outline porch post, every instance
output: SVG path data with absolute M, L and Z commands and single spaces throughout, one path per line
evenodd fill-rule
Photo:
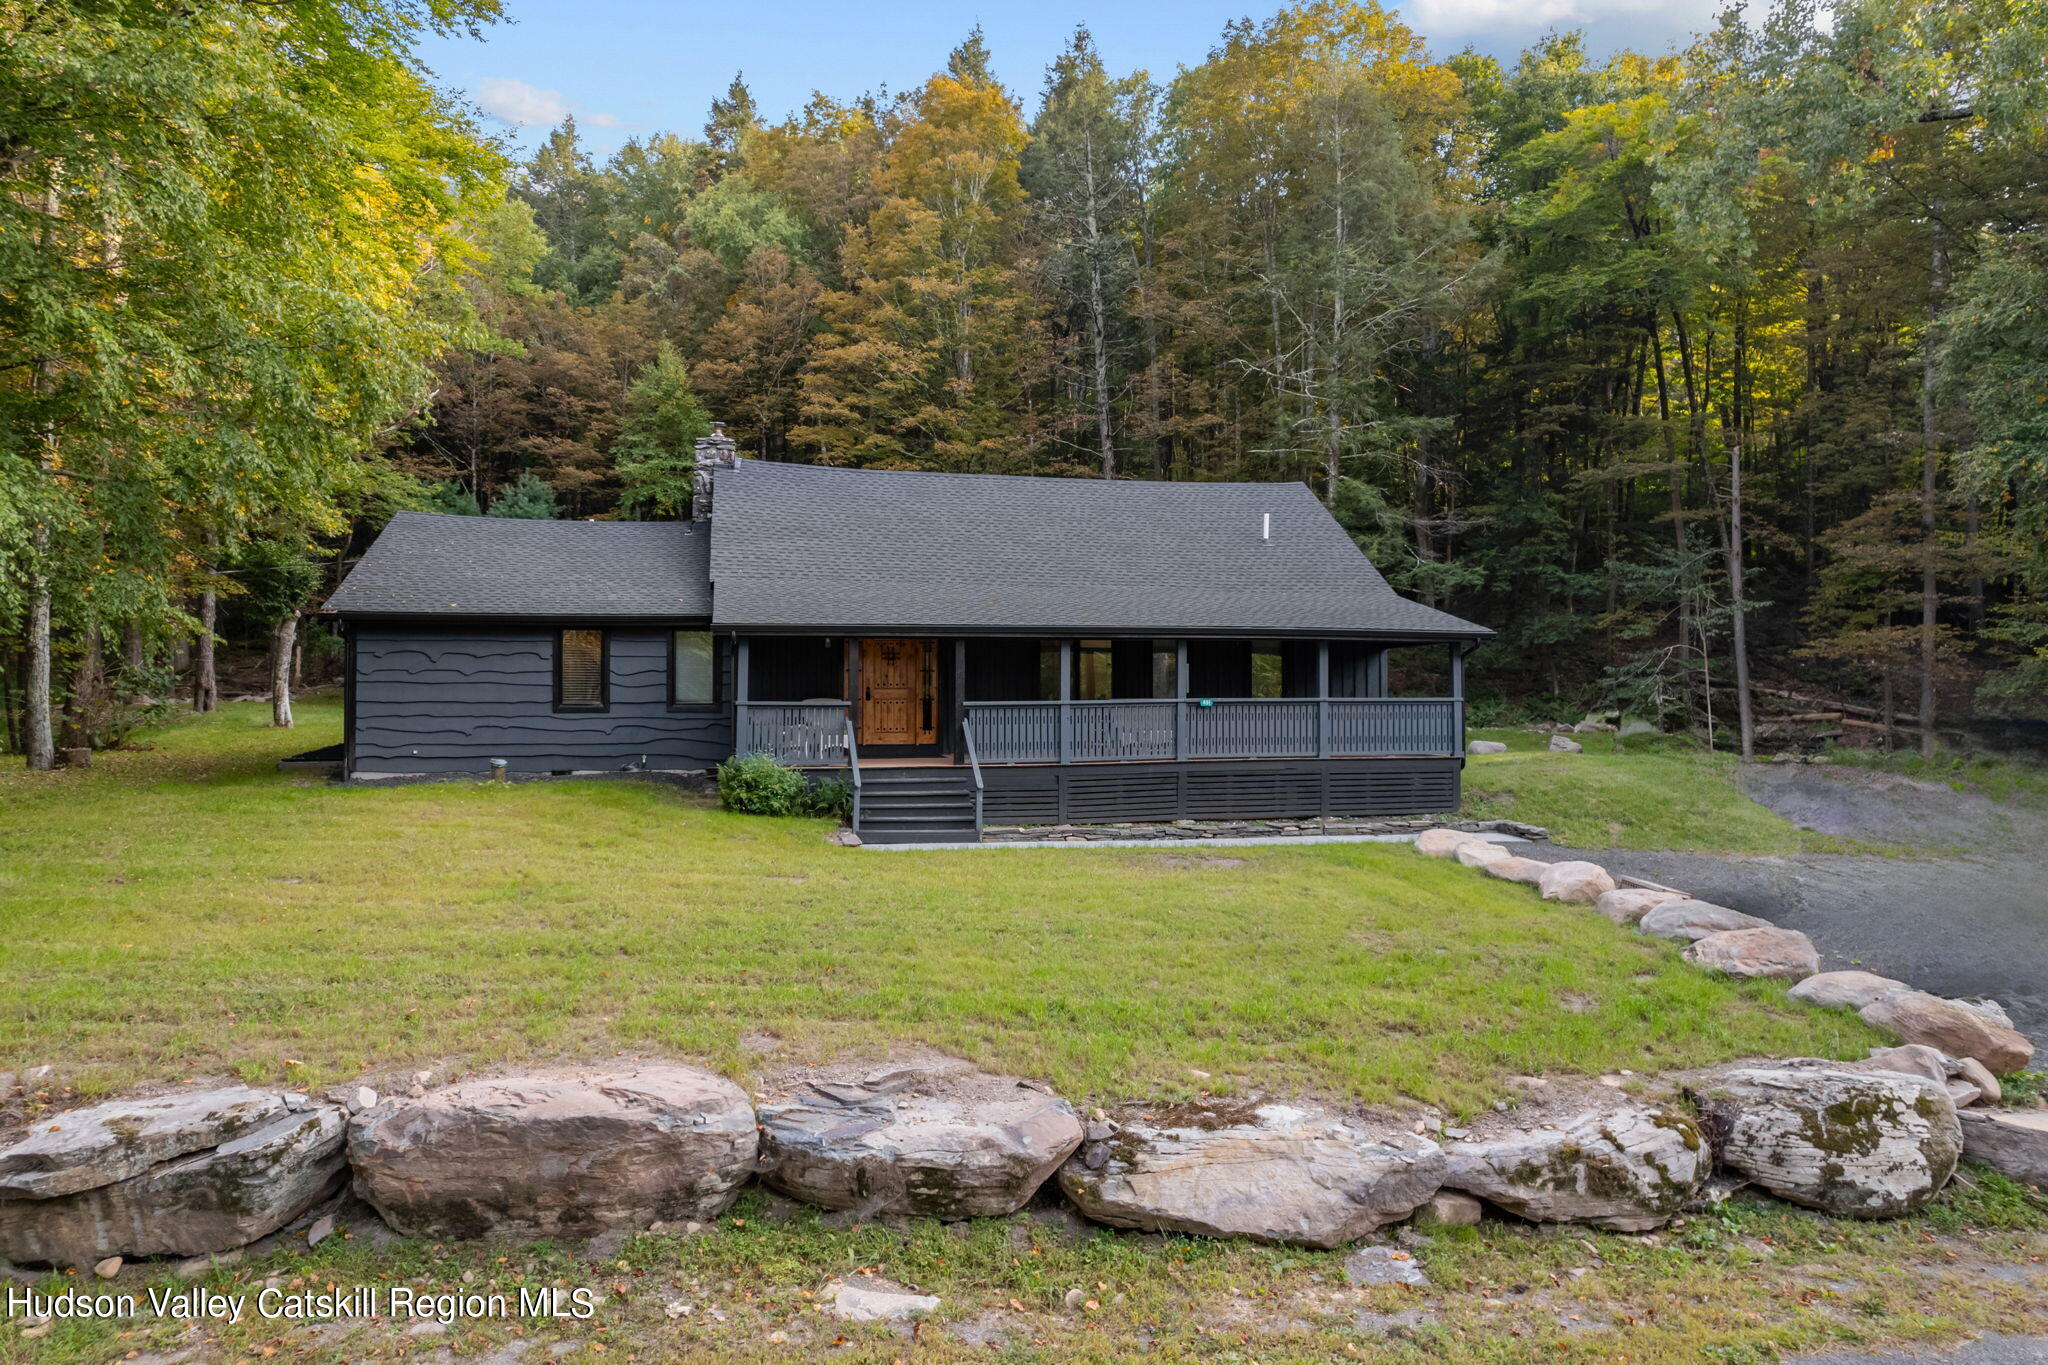
M 954 761 L 957 765 L 965 762 L 965 733 L 969 714 L 966 707 L 966 690 L 967 666 L 964 640 L 956 639 L 953 643 L 954 680 L 953 695 L 955 720 Z
M 1318 758 L 1330 759 L 1332 747 L 1330 731 L 1331 712 L 1330 701 L 1330 677 L 1328 640 L 1318 641 L 1317 662 L 1318 732 Z
M 1071 762 L 1072 641 L 1063 638 L 1059 643 L 1059 685 L 1058 694 L 1059 762 L 1063 765 Z
M 748 705 L 750 700 L 749 685 L 749 638 L 735 636 L 735 746 L 737 751 L 744 755 L 751 740 Z
M 1175 718 L 1175 761 L 1185 761 L 1187 757 L 1187 700 L 1190 690 L 1188 672 L 1188 652 L 1186 638 L 1176 639 L 1176 658 L 1175 677 L 1176 681 Z
M 1450 647 L 1450 671 L 1451 693 L 1454 703 L 1455 752 L 1463 753 L 1465 745 L 1465 714 L 1463 705 L 1465 646 L 1464 642 L 1455 642 Z

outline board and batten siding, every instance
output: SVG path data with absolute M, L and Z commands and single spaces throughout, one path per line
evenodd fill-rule
M 609 708 L 602 712 L 557 713 L 554 708 L 555 626 L 418 627 L 362 622 L 353 625 L 353 771 L 360 773 L 427 773 L 488 770 L 492 759 L 504 758 L 513 771 L 609 770 L 642 760 L 653 769 L 699 769 L 713 767 L 733 752 L 730 706 L 670 711 L 668 631 L 644 626 L 609 628 Z M 721 698 L 730 697 L 730 651 L 720 646 Z

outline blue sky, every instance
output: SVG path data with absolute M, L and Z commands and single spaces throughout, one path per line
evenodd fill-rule
M 1031 107 L 1047 64 L 1077 24 L 1087 22 L 1113 71 L 1145 68 L 1164 81 L 1182 64 L 1198 64 L 1230 18 L 1271 14 L 1278 0 L 1059 0 L 985 7 L 914 0 L 759 0 L 749 4 L 663 3 L 659 0 L 505 0 L 512 22 L 493 28 L 484 40 L 434 40 L 422 54 L 444 83 L 466 94 L 503 131 L 528 147 L 565 113 L 574 112 L 592 150 L 607 153 L 635 134 L 700 129 L 710 100 L 741 70 L 771 121 L 801 106 L 815 88 L 844 99 L 884 85 L 896 91 L 922 82 L 975 22 L 983 24 L 998 75 Z M 1598 50 L 1627 46 L 1661 50 L 1709 23 L 1717 0 L 1419 0 L 1399 8 L 1440 55 L 1469 45 L 1508 58 L 1549 28 L 1583 27 Z

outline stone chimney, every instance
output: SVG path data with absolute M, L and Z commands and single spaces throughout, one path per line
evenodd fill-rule
M 736 443 L 725 431 L 723 422 L 713 422 L 711 436 L 696 439 L 692 499 L 692 520 L 700 522 L 712 518 L 715 470 L 732 468 L 736 457 Z

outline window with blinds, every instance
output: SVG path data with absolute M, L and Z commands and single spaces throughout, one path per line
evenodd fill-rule
M 568 629 L 559 632 L 556 655 L 556 708 L 562 710 L 603 710 L 607 707 L 605 634 L 602 630 Z

